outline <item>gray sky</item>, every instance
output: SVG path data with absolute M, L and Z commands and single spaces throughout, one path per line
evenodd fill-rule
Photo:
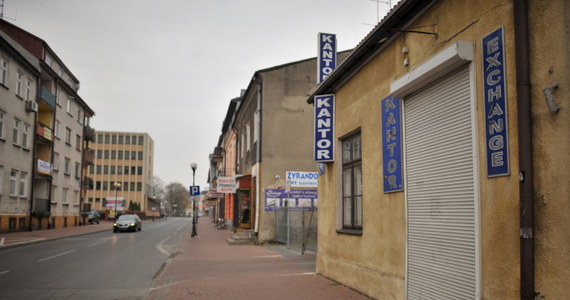
M 241 89 L 245 89 L 255 71 L 317 56 L 317 32 L 333 33 L 337 35 L 339 51 L 355 47 L 372 29 L 377 20 L 377 3 L 373 0 L 174 0 L 5 0 L 4 15 L 5 19 L 45 40 L 81 82 L 79 94 L 96 113 L 90 125 L 97 130 L 147 132 L 155 142 L 154 173 L 167 183 L 179 182 L 187 186 L 192 184 L 191 162 L 197 162 L 196 185 L 206 187 L 209 157 L 217 143 L 229 101 L 239 95 Z M 378 3 L 380 19 L 388 12 L 388 4 Z

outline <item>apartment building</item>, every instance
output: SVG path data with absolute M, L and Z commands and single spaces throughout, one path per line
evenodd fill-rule
M 35 100 L 38 80 L 40 75 L 39 61 L 5 33 L 0 30 L 0 232 L 22 230 L 27 227 L 27 217 L 30 207 L 31 188 L 34 169 L 33 162 L 34 149 L 33 142 L 33 136 L 37 104 Z
M 36 112 L 25 119 L 21 113 L 11 122 L 11 115 L 5 112 L 7 124 L 6 129 L 11 129 L 11 141 L 14 146 L 22 149 L 23 154 L 12 153 L 13 157 L 1 155 L 10 165 L 17 162 L 23 165 L 10 167 L 9 173 L 11 188 L 16 188 L 18 193 L 13 193 L 8 203 L 2 203 L 20 215 L 23 211 L 21 200 L 26 200 L 26 218 L 17 217 L 18 227 L 14 229 L 14 217 L 10 217 L 9 230 L 20 230 L 25 228 L 29 230 L 74 225 L 79 225 L 83 168 L 90 162 L 88 157 L 84 157 L 85 149 L 93 136 L 85 135 L 85 132 L 92 132 L 88 124 L 94 112 L 78 94 L 79 81 L 70 70 L 44 40 L 4 20 L 0 20 L 0 30 L 5 41 L 13 41 L 12 49 L 39 67 L 35 67 L 39 72 L 25 71 L 34 69 L 12 64 L 16 61 L 5 54 L 0 64 L 7 66 L 2 73 L 8 78 L 6 89 L 13 90 L 2 97 L 2 104 L 17 103 L 20 98 L 26 112 Z M 29 169 L 24 169 L 24 165 L 29 165 Z
M 88 175 L 93 181 L 92 186 L 87 190 L 85 199 L 87 204 L 93 209 L 107 212 L 107 216 L 114 216 L 116 210 L 119 214 L 123 211 L 139 211 L 147 216 L 159 215 L 159 204 L 154 202 L 154 196 L 152 192 L 152 188 L 154 153 L 154 143 L 150 136 L 146 133 L 100 131 L 96 131 L 96 140 L 92 147 L 95 152 L 94 165 L 90 166 Z

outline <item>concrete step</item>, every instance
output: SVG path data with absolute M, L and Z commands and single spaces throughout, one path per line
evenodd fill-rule
M 230 245 L 254 245 L 256 240 L 254 231 L 252 230 L 247 230 L 245 231 L 237 232 L 231 237 L 226 240 Z

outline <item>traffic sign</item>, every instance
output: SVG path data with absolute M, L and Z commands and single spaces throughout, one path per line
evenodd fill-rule
M 190 186 L 190 196 L 199 196 L 200 194 L 200 190 L 199 186 Z

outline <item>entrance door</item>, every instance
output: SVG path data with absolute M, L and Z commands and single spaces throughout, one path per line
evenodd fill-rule
M 478 295 L 478 247 L 476 211 L 477 203 L 474 168 L 475 164 L 473 116 L 471 104 L 469 67 L 464 67 L 443 79 L 404 99 L 406 178 L 407 224 L 407 299 L 476 299 Z

